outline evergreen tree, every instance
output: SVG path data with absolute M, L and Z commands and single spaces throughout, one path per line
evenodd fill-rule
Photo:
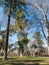
M 3 8 L 4 9 L 4 13 L 6 13 L 8 17 L 7 26 L 6 32 L 6 36 L 5 47 L 4 59 L 7 59 L 7 54 L 8 46 L 8 42 L 9 32 L 10 20 L 11 16 L 14 15 L 15 11 L 16 11 L 20 8 L 21 8 L 22 3 L 24 6 L 25 1 L 19 0 L 0 0 L 0 4 Z

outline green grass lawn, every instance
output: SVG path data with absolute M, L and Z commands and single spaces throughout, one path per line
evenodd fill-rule
M 9 55 L 8 60 L 5 61 L 1 59 L 4 57 L 0 56 L 0 65 L 30 65 L 28 64 L 33 65 L 38 65 L 45 64 L 49 65 L 49 60 L 48 62 L 49 58 L 47 57 L 27 57 L 23 56 L 25 57 L 14 56 L 10 56 Z
M 49 60 L 49 57 L 31 57 L 25 56 L 21 57 L 17 56 L 10 56 L 7 58 L 11 58 L 12 59 L 13 58 L 17 60 L 43 60 L 44 61 Z

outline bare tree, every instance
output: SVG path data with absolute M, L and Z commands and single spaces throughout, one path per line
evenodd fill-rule
M 49 3 L 49 0 L 31 0 L 31 1 L 29 1 L 30 2 L 30 5 L 32 7 L 32 9 L 34 8 L 34 9 L 37 9 L 40 12 L 39 18 L 40 20 L 43 21 L 43 25 L 45 25 L 47 33 L 48 36 L 46 38 L 47 41 L 48 41 L 48 46 L 49 46 L 49 19 L 48 19 L 48 13 L 49 13 L 49 4 L 48 4 Z M 35 11 L 35 13 L 38 13 Z M 42 16 L 41 18 L 40 15 Z M 32 10 L 32 11 L 34 11 Z M 43 18 L 42 18 L 43 17 Z M 43 31 L 44 32 L 44 31 Z M 45 34 L 44 34 L 45 35 Z M 49 53 L 48 54 L 49 54 Z

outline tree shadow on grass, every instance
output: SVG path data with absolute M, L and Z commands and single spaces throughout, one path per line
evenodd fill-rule
M 19 60 L 21 61 L 17 60 L 16 62 L 12 62 L 11 65 L 40 65 L 39 63 L 44 61 L 42 60 Z M 26 63 L 27 61 L 27 64 Z M 30 63 L 31 62 L 33 63 Z
M 38 63 L 43 62 L 43 60 L 15 60 L 14 58 L 13 61 L 10 61 L 11 60 L 7 61 L 7 63 L 6 63 L 5 64 L 3 63 L 3 64 L 0 64 L 0 65 L 41 65 Z M 10 62 L 9 61 L 10 61 Z M 9 62 L 9 63 L 8 62 Z M 26 64 L 27 63 L 27 64 Z
M 13 63 L 10 65 L 40 65 L 37 63 L 31 64 L 27 64 L 19 63 Z

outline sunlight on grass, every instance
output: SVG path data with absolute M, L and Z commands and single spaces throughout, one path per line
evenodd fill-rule
M 49 57 L 33 57 L 25 56 L 21 57 L 17 56 L 8 56 L 8 59 L 12 59 L 21 60 L 49 60 Z M 2 57 L 4 56 L 0 56 L 0 59 L 4 58 Z

